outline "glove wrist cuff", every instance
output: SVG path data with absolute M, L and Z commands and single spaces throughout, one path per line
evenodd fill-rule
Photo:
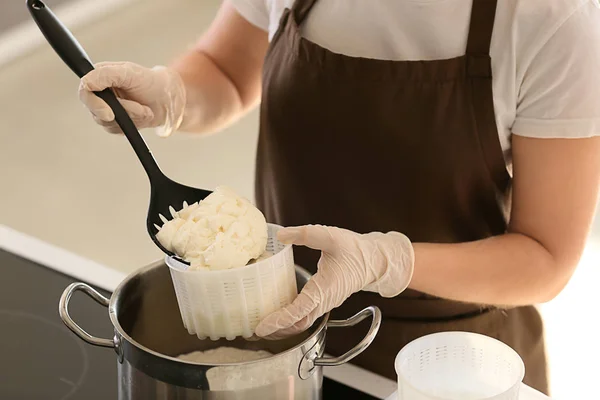
M 382 265 L 385 269 L 378 279 L 363 288 L 363 290 L 378 293 L 383 297 L 387 298 L 396 296 L 406 289 L 411 281 L 414 269 L 414 249 L 409 238 L 402 234 L 397 232 L 391 232 L 384 235 L 388 237 L 387 243 L 380 243 L 380 250 L 382 254 Z
M 182 126 L 185 113 L 187 98 L 186 88 L 183 80 L 178 72 L 170 68 L 162 66 L 155 66 L 153 70 L 165 75 L 166 84 L 165 87 L 165 94 L 167 97 L 164 102 L 165 112 L 164 120 L 161 126 L 157 127 L 156 135 L 163 137 L 168 137 Z

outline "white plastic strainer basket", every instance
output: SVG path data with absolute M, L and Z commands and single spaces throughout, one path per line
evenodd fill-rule
M 272 254 L 270 257 L 242 267 L 225 270 L 187 270 L 188 266 L 167 256 L 166 262 L 170 270 L 183 323 L 190 334 L 195 334 L 201 339 L 209 338 L 213 340 L 224 338 L 231 340 L 238 336 L 251 337 L 262 318 L 293 301 L 297 295 L 295 269 L 292 246 L 283 244 L 275 238 L 280 226 L 268 224 L 268 241 L 266 251 Z
M 513 349 L 498 340 L 479 334 L 464 332 L 443 332 L 425 336 L 415 340 L 404 347 L 396 357 L 395 366 L 398 377 L 398 400 L 517 400 L 519 396 L 519 388 L 525 372 L 523 361 Z

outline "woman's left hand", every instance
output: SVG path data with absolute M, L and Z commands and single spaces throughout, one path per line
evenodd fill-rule
M 310 327 L 317 318 L 342 304 L 350 295 L 361 290 L 376 292 L 385 297 L 394 297 L 407 288 L 413 274 L 414 262 L 414 252 L 410 240 L 404 235 L 396 232 L 359 234 L 343 229 L 317 225 L 309 225 L 300 227 L 285 228 L 280 231 L 278 237 L 281 242 L 304 246 L 322 251 L 317 273 L 311 278 L 294 301 L 289 305 L 271 314 L 261 321 L 255 331 L 257 336 L 277 339 L 298 333 Z

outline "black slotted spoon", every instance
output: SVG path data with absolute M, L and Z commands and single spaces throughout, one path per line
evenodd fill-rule
M 94 93 L 108 104 L 114 113 L 116 121 L 124 133 L 146 172 L 151 185 L 150 198 L 146 224 L 148 233 L 156 245 L 166 254 L 188 264 L 172 252 L 163 247 L 156 237 L 158 230 L 155 226 L 161 226 L 163 222 L 159 216 L 170 216 L 169 206 L 177 207 L 182 206 L 184 202 L 191 204 L 207 198 L 211 191 L 186 186 L 176 182 L 164 175 L 135 125 L 110 88 Z M 41 0 L 27 0 L 27 7 L 34 20 L 48 42 L 68 67 L 81 78 L 95 68 L 85 51 L 72 34 L 56 17 L 52 11 Z

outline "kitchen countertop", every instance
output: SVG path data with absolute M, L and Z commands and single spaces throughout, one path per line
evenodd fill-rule
M 90 260 L 84 258 L 52 245 L 4 226 L 0 224 L 0 249 L 45 266 L 69 276 L 86 282 L 107 291 L 112 291 L 126 275 Z M 329 367 L 324 369 L 324 376 L 380 399 L 396 400 L 396 382 L 380 376 L 350 364 L 346 364 L 338 367 Z M 549 398 L 523 385 L 520 400 L 540 400 Z

